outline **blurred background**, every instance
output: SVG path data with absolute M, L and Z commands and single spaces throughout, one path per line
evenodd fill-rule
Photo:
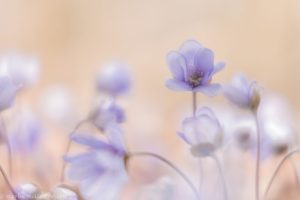
M 53 0 L 49 1 L 27 0 L 0 0 L 0 54 L 19 53 L 38 57 L 42 67 L 39 82 L 20 96 L 17 101 L 18 109 L 29 106 L 40 115 L 43 122 L 43 129 L 47 134 L 42 142 L 46 144 L 32 156 L 39 159 L 38 164 L 48 166 L 46 180 L 39 180 L 31 176 L 36 166 L 29 161 L 24 162 L 24 156 L 17 157 L 14 166 L 16 175 L 12 182 L 18 184 L 24 182 L 39 182 L 46 189 L 58 183 L 61 157 L 67 141 L 67 134 L 76 123 L 86 115 L 95 96 L 94 75 L 105 62 L 116 59 L 126 62 L 132 74 L 134 84 L 131 93 L 121 100 L 127 113 L 127 122 L 124 127 L 129 145 L 132 149 L 153 150 L 160 152 L 179 163 L 185 163 L 187 150 L 175 133 L 179 129 L 183 113 L 190 112 L 191 95 L 173 92 L 164 87 L 164 82 L 170 75 L 164 58 L 168 51 L 177 49 L 186 39 L 195 39 L 215 52 L 216 60 L 226 61 L 226 69 L 215 77 L 216 82 L 228 82 L 235 73 L 243 73 L 259 82 L 263 87 L 280 94 L 286 98 L 292 108 L 296 125 L 299 120 L 300 106 L 299 84 L 300 62 L 300 2 L 296 0 L 261 0 L 212 0 L 208 1 L 200 0 L 154 0 L 150 1 L 142 0 L 91 0 L 87 1 L 71 0 Z M 50 120 L 45 114 L 43 103 L 51 97 L 45 97 L 45 92 L 56 87 L 66 89 L 69 96 L 63 98 L 69 98 L 68 104 L 72 120 L 63 126 Z M 146 174 L 151 178 L 143 182 L 150 183 L 160 175 L 151 171 L 153 167 L 147 167 L 140 172 Z M 199 103 L 212 101 L 211 99 L 200 95 Z M 133 184 L 144 183 L 137 177 Z M 284 187 L 286 192 L 291 190 Z M 289 184 L 294 185 L 292 180 Z M 153 146 L 149 145 L 151 140 Z

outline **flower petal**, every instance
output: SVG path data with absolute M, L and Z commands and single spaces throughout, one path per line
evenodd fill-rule
M 171 51 L 167 56 L 167 63 L 172 74 L 174 78 L 175 79 L 179 81 L 183 81 L 185 78 L 186 65 L 186 61 L 184 57 L 180 53 L 173 51 Z
M 214 62 L 214 53 L 209 49 L 205 48 L 197 51 L 194 58 L 194 62 L 197 70 L 202 72 L 205 73 L 210 73 L 213 68 Z
M 214 66 L 212 74 L 214 74 L 222 70 L 222 68 L 223 70 L 225 66 L 225 62 L 217 62 L 219 63 L 215 64 L 215 66 Z
M 101 149 L 111 149 L 112 147 L 112 146 L 94 137 L 86 135 L 78 134 L 73 134 L 70 139 L 77 143 L 82 144 L 88 146 L 92 148 Z
M 194 40 L 189 40 L 185 42 L 184 42 L 179 49 L 179 51 L 186 59 L 188 65 L 194 65 L 194 58 L 198 50 L 203 48 L 203 46 L 201 44 Z
M 186 83 L 185 82 L 172 79 L 168 79 L 170 80 L 167 80 L 165 84 L 167 88 L 168 88 L 175 91 L 192 91 L 192 88 Z
M 240 107 L 247 107 L 249 103 L 248 94 L 249 93 L 244 93 L 244 91 L 232 86 L 224 86 L 222 90 L 225 97 L 230 101 Z
M 205 94 L 206 95 L 211 97 L 216 95 L 219 94 L 219 93 L 221 89 L 221 85 L 219 84 L 214 83 L 216 84 L 211 84 L 204 86 L 199 86 L 193 89 L 193 92 L 201 92 Z

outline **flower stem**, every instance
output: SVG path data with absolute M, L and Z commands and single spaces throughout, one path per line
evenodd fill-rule
M 216 163 L 221 179 L 222 184 L 223 188 L 224 196 L 224 200 L 227 200 L 228 198 L 228 193 L 226 185 L 226 181 L 223 170 L 222 169 L 221 163 L 220 162 L 216 155 L 213 155 L 212 157 Z
M 1 165 L 0 167 L 0 172 L 2 175 L 6 183 L 15 199 L 15 200 L 19 200 L 18 196 L 14 190 L 5 172 L 2 167 Z
M 198 93 L 194 92 L 192 94 L 192 99 L 193 113 L 193 117 L 195 117 L 197 108 L 197 94 Z
M 256 126 L 257 138 L 256 161 L 255 178 L 255 199 L 258 200 L 260 199 L 260 156 L 261 146 L 260 142 L 261 138 L 260 133 L 260 129 L 258 117 L 257 110 L 255 113 Z
M 270 181 L 269 181 L 265 191 L 264 194 L 264 199 L 266 199 L 269 191 L 271 187 L 273 182 L 284 163 L 292 156 L 297 153 L 300 153 L 300 148 L 293 150 L 286 154 L 279 163 L 276 168 L 274 172 L 271 177 Z
M 9 138 L 8 136 L 6 127 L 3 117 L 1 117 L 1 122 L 3 129 L 3 136 L 5 141 L 6 149 L 7 147 L 8 165 L 8 173 L 11 178 L 12 176 L 12 164 L 13 166 L 12 161 L 12 150 L 10 145 Z
M 74 129 L 70 132 L 68 141 L 65 152 L 64 151 L 64 155 L 68 154 L 71 148 L 72 144 L 72 140 L 70 138 L 83 124 L 89 121 L 88 119 L 85 119 L 81 121 L 74 127 Z M 64 182 L 64 174 L 66 166 L 66 162 L 63 162 L 62 171 L 61 169 L 61 174 L 60 178 L 61 182 Z
M 179 176 L 184 180 L 194 193 L 197 199 L 199 200 L 200 198 L 199 194 L 196 187 L 194 185 L 188 177 L 177 167 L 171 162 L 165 158 L 157 154 L 149 152 L 133 152 L 135 153 L 130 153 L 128 154 L 128 158 L 139 156 L 147 156 L 155 158 L 161 161 L 170 167 L 175 171 L 176 171 Z

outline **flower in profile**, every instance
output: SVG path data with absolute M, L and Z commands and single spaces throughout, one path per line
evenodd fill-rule
M 260 103 L 260 95 L 257 89 L 256 85 L 254 81 L 249 81 L 242 75 L 235 75 L 232 80 L 232 84 L 223 87 L 224 96 L 230 101 L 234 104 L 242 108 L 249 108 L 252 110 L 257 110 L 258 107 Z
M 167 63 L 172 74 L 174 78 L 167 80 L 166 85 L 169 89 L 177 91 L 184 91 L 201 92 L 209 96 L 216 95 L 220 88 L 221 88 L 220 84 L 211 83 L 212 78 L 214 74 L 224 68 L 225 64 L 224 62 L 220 62 L 214 65 L 214 53 L 209 49 L 204 47 L 196 41 L 192 40 L 188 40 L 180 47 L 179 51 L 171 51 L 167 56 Z
M 199 157 L 210 156 L 217 149 L 221 146 L 223 137 L 223 131 L 220 123 L 211 109 L 207 107 L 201 107 L 197 112 L 195 117 L 191 117 L 187 118 L 183 121 L 182 126 L 183 127 L 182 131 L 178 133 L 180 137 L 190 145 L 191 145 L 191 153 L 195 156 Z
M 105 102 L 101 102 L 93 111 L 90 117 L 91 121 L 99 130 L 104 131 L 106 128 L 107 127 L 111 125 L 122 123 L 125 121 L 125 114 L 122 108 L 117 105 L 114 101 L 103 101 Z
M 39 77 L 40 73 L 40 65 L 38 61 L 38 60 L 33 57 L 16 54 L 10 54 L 12 55 L 7 55 L 0 58 L 0 74 L 9 76 L 16 85 L 22 87 L 27 87 L 32 85 L 36 83 Z
M 126 66 L 122 63 L 118 62 L 113 62 L 104 66 L 104 68 L 97 74 L 96 79 L 96 86 L 99 92 L 103 92 L 108 94 L 114 97 L 119 96 L 128 92 L 131 86 L 131 78 Z
M 80 192 L 85 199 L 94 200 L 98 200 L 100 196 L 104 200 L 113 200 L 118 198 L 118 195 L 127 179 L 127 175 L 125 167 L 125 163 L 126 151 L 120 144 L 119 135 L 114 134 L 110 135 L 109 141 L 113 142 L 106 142 L 90 136 L 76 134 L 78 135 L 73 135 L 71 139 L 75 142 L 86 146 L 90 148 L 88 152 L 73 156 L 66 156 L 65 161 L 71 164 L 67 173 L 68 176 L 71 180 L 80 182 Z
M 9 77 L 5 76 L 1 76 L 0 79 L 0 112 L 11 107 L 13 104 L 15 100 L 16 94 L 17 94 L 18 88 L 12 81 Z

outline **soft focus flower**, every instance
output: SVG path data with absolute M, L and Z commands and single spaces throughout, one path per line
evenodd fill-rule
M 23 153 L 27 153 L 32 151 L 35 150 L 41 138 L 42 132 L 43 134 L 42 126 L 40 122 L 33 113 L 28 110 L 24 110 L 16 119 L 10 131 L 9 129 L 9 140 L 11 147 L 14 152 Z
M 13 83 L 9 77 L 5 76 L 1 76 L 0 79 L 0 112 L 6 109 L 11 107 L 13 104 L 15 100 L 16 94 L 18 90 L 18 87 L 14 84 Z
M 36 185 L 29 183 L 25 183 L 27 184 L 24 184 L 17 186 L 14 190 L 19 200 L 31 200 L 35 198 L 39 195 L 40 191 L 38 187 Z
M 75 192 L 68 188 L 60 186 L 58 186 L 52 189 L 51 192 L 47 192 L 45 193 L 40 191 L 40 189 L 35 185 L 30 183 L 26 183 L 19 186 L 14 189 L 18 198 L 18 200 L 78 200 L 77 194 Z
M 96 86 L 99 92 L 104 92 L 110 95 L 115 97 L 123 94 L 129 91 L 131 84 L 131 78 L 126 66 L 122 63 L 118 62 L 114 62 L 104 66 L 104 69 L 103 69 L 97 74 L 96 79 Z
M 78 198 L 76 193 L 70 189 L 65 187 L 59 186 L 52 189 L 51 194 L 52 197 L 51 200 L 77 200 L 80 198 Z
M 119 139 L 114 137 L 119 137 L 119 135 L 111 135 L 110 141 L 114 143 L 105 142 L 90 136 L 82 135 L 73 135 L 72 140 L 77 143 L 90 147 L 90 151 L 73 156 L 68 156 L 65 158 L 66 162 L 70 163 L 70 167 L 67 173 L 68 176 L 71 180 L 80 182 L 80 191 L 85 199 L 94 200 L 99 200 L 100 196 L 104 200 L 113 200 L 118 198 L 118 195 L 127 179 L 127 175 L 125 167 L 125 150 L 119 143 Z
M 175 187 L 174 180 L 168 177 L 162 177 L 153 183 L 141 189 L 141 190 L 138 194 L 136 199 L 147 200 L 169 200 L 174 199 L 175 195 Z
M 191 151 L 194 156 L 209 156 L 221 145 L 223 137 L 222 128 L 219 122 L 214 113 L 210 108 L 206 107 L 201 107 L 197 112 L 195 117 L 186 118 L 182 124 L 183 128 L 181 132 L 178 133 L 181 138 L 189 144 L 191 145 Z
M 209 49 L 204 47 L 196 41 L 192 40 L 188 40 L 180 47 L 179 51 L 171 51 L 167 56 L 167 63 L 171 72 L 174 78 L 167 80 L 166 85 L 169 89 L 180 91 L 186 91 L 201 92 L 209 96 L 215 95 L 220 89 L 220 85 L 215 83 L 213 84 L 211 83 L 212 77 L 214 74 L 224 68 L 225 63 L 221 62 L 214 64 L 214 53 Z
M 36 58 L 15 54 L 13 54 L 11 55 L 4 56 L 0 58 L 0 74 L 4 75 L 8 75 L 17 86 L 24 87 L 30 86 L 36 83 L 39 77 L 40 73 L 40 65 Z
M 258 92 L 254 81 L 249 81 L 242 75 L 235 75 L 232 80 L 232 84 L 223 87 L 224 96 L 233 103 L 238 106 L 242 108 L 249 108 L 253 110 L 256 110 L 259 105 L 260 101 L 260 95 Z
M 117 105 L 114 101 L 105 101 L 101 103 L 93 110 L 93 111 L 90 117 L 91 121 L 96 127 L 102 131 L 104 131 L 106 127 L 110 126 L 110 125 L 122 123 L 125 121 L 125 115 L 123 109 Z

